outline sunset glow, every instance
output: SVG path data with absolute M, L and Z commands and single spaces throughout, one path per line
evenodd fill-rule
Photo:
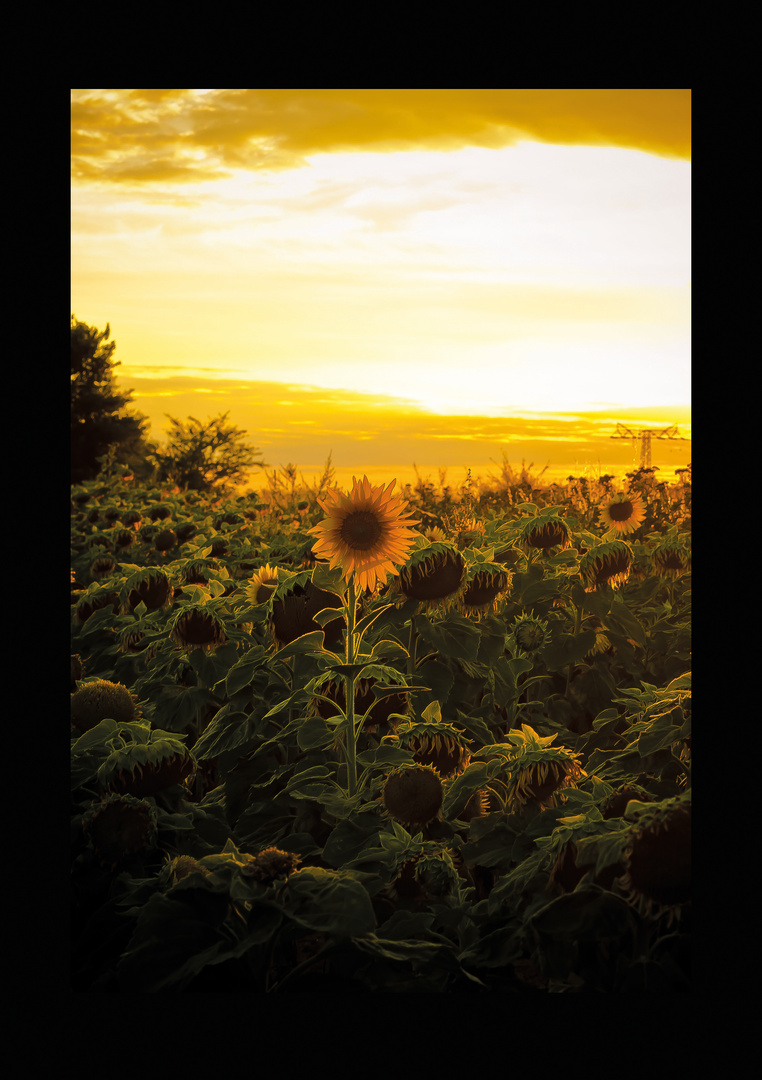
M 502 457 L 578 473 L 587 466 L 621 473 L 633 463 L 633 446 L 610 438 L 617 424 L 658 429 L 675 423 L 690 438 L 690 90 L 72 90 L 72 313 L 92 326 L 112 328 L 119 386 L 134 390 L 134 408 L 151 420 L 151 438 L 163 438 L 166 415 L 205 417 L 228 411 L 273 468 L 293 460 L 306 473 L 320 468 L 330 452 L 338 469 L 392 477 L 400 467 L 451 467 L 453 481 Z M 690 462 L 690 441 L 654 443 L 653 463 L 669 474 Z

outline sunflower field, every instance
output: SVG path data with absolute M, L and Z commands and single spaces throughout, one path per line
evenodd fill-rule
M 223 496 L 163 489 L 114 472 L 71 488 L 71 985 L 74 992 L 435 993 L 687 993 L 691 987 L 691 802 L 690 471 L 658 484 L 653 470 L 634 470 L 617 487 L 610 476 L 546 485 L 523 469 L 490 483 L 469 480 L 457 490 L 422 480 L 402 489 L 355 480 L 351 491 L 293 483 Z

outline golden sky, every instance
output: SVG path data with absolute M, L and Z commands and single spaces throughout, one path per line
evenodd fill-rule
M 83 322 L 113 331 L 120 386 L 134 389 L 135 407 L 151 419 L 153 437 L 161 440 L 164 415 L 206 417 L 226 410 L 272 463 L 319 467 L 332 449 L 334 464 L 347 469 L 424 462 L 461 468 L 507 456 L 557 464 L 601 456 L 593 434 L 613 453 L 630 446 L 607 439 L 616 422 L 690 430 L 690 90 L 319 89 L 72 89 L 72 310 Z M 690 460 L 690 443 L 660 443 L 680 466 Z

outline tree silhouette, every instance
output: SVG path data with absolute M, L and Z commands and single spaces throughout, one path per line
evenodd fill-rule
M 244 442 L 247 432 L 225 423 L 229 413 L 225 412 L 203 423 L 192 416 L 185 423 L 167 414 L 171 429 L 166 447 L 151 454 L 157 468 L 156 479 L 161 482 L 172 482 L 186 490 L 208 491 L 214 487 L 232 485 L 244 481 L 251 467 L 267 468 L 266 463 L 258 459 L 259 449 Z
M 72 313 L 71 320 L 71 483 L 78 483 L 96 478 L 100 468 L 99 459 L 113 447 L 116 462 L 145 470 L 146 453 L 149 447 L 145 439 L 149 421 L 141 413 L 125 413 L 125 407 L 132 403 L 132 391 L 120 392 L 115 385 L 113 370 L 120 362 L 112 360 L 117 342 L 109 342 L 110 326 L 101 331 L 80 321 Z

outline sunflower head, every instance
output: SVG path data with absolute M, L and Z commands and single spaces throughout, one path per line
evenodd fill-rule
M 470 749 L 468 740 L 449 723 L 442 721 L 437 722 L 420 721 L 409 723 L 398 731 L 401 746 L 412 752 L 415 761 L 419 764 L 432 767 L 442 779 L 448 779 L 458 775 L 465 770 L 470 761 Z
M 346 626 L 345 618 L 340 616 L 321 627 L 312 617 L 321 610 L 327 608 L 343 608 L 342 601 L 336 594 L 316 587 L 310 580 L 305 580 L 303 585 L 285 583 L 276 593 L 272 603 L 272 610 L 268 620 L 271 636 L 279 647 L 287 645 L 302 635 L 319 630 L 324 632 L 326 646 L 336 644 Z
M 407 597 L 439 607 L 445 606 L 460 590 L 466 571 L 466 565 L 463 557 L 453 544 L 438 541 L 428 545 L 424 544 L 412 552 L 404 567 L 400 570 L 398 580 L 395 584 L 395 591 Z
M 506 638 L 506 646 L 514 656 L 522 655 L 530 656 L 536 653 L 546 644 L 550 641 L 550 632 L 547 622 L 526 614 L 516 618 L 513 623 Z
M 280 879 L 284 880 L 296 871 L 301 861 L 301 855 L 281 850 L 273 846 L 262 850 L 255 855 L 250 857 L 243 867 L 242 872 L 260 882 L 268 884 Z
M 112 869 L 130 857 L 154 848 L 158 839 L 157 812 L 153 803 L 128 795 L 111 793 L 102 796 L 100 803 L 89 810 L 82 819 L 83 830 L 89 846 L 101 864 Z
M 408 502 L 400 497 L 391 495 L 396 479 L 387 486 L 372 486 L 366 475 L 360 483 L 353 476 L 353 490 L 347 495 L 332 489 L 319 503 L 328 516 L 308 533 L 317 537 L 313 547 L 314 555 L 328 557 L 330 568 L 341 567 L 346 581 L 355 576 L 359 590 L 369 589 L 371 593 L 386 582 L 388 574 L 398 575 L 397 565 L 404 563 L 418 535 L 408 526 L 419 523 L 404 512 Z
M 580 754 L 561 747 L 555 747 L 551 745 L 557 736 L 540 737 L 530 726 L 522 724 L 521 729 L 508 732 L 507 740 L 515 746 L 510 759 L 507 781 L 507 804 L 514 811 L 521 810 L 528 802 L 533 801 L 542 807 L 555 806 L 558 798 L 563 799 L 562 789 L 576 786 L 577 781 L 587 775 L 579 764 Z
M 403 691 L 388 694 L 377 698 L 373 693 L 374 678 L 362 678 L 357 681 L 355 688 L 354 707 L 355 717 L 362 716 L 370 708 L 370 712 L 363 726 L 363 732 L 385 735 L 396 731 L 400 721 L 396 718 L 390 718 L 393 713 L 407 714 L 409 707 L 408 693 Z M 314 711 L 323 718 L 327 719 L 338 714 L 338 708 L 345 709 L 345 693 L 344 680 L 325 676 L 315 684 L 315 691 L 322 696 L 314 699 Z M 336 702 L 336 709 L 329 702 Z
M 122 684 L 100 679 L 83 684 L 71 695 L 70 704 L 72 730 L 78 734 L 86 732 L 96 726 L 104 719 L 111 719 L 120 722 L 131 722 L 140 718 L 136 697 Z
M 430 765 L 416 764 L 399 766 L 388 774 L 382 790 L 381 798 L 385 814 L 404 825 L 414 826 L 423 826 L 439 816 L 444 799 L 443 785 L 439 773 Z
M 680 915 L 680 907 L 691 900 L 691 800 L 683 795 L 655 803 L 630 802 L 625 813 L 626 818 L 634 821 L 630 834 L 625 863 L 626 872 L 621 880 L 630 901 L 645 915 L 659 915 L 668 910 L 670 921 Z
M 571 534 L 568 525 L 564 519 L 557 514 L 541 513 L 528 520 L 521 531 L 521 540 L 526 548 L 540 551 L 545 555 L 553 549 L 558 550 L 565 550 L 571 546 Z
M 89 570 L 89 575 L 92 580 L 108 576 L 116 569 L 116 563 L 113 557 L 109 555 L 102 555 L 95 558 L 91 564 Z
M 691 569 L 691 555 L 688 546 L 677 538 L 668 537 L 653 550 L 651 560 L 653 568 L 658 575 L 676 579 Z
M 159 888 L 165 891 L 193 873 L 198 873 L 205 877 L 209 877 L 211 872 L 200 863 L 195 857 L 185 855 L 168 858 L 158 875 Z
M 460 595 L 459 605 L 465 613 L 478 616 L 496 610 L 498 602 L 509 590 L 512 582 L 512 573 L 499 564 L 488 562 L 478 562 L 469 568 L 465 576 L 463 589 Z
M 636 530 L 645 520 L 646 512 L 644 503 L 641 495 L 633 493 L 616 494 L 613 499 L 605 501 L 601 507 L 601 518 L 608 533 L 612 535 L 626 535 Z
M 246 586 L 245 591 L 246 597 L 253 606 L 257 606 L 266 603 L 270 598 L 279 584 L 278 569 L 267 564 L 253 575 Z
M 186 654 L 192 652 L 199 647 L 205 652 L 211 652 L 228 640 L 225 630 L 218 618 L 202 604 L 192 604 L 183 607 L 174 618 L 170 631 L 171 637 Z
M 614 539 L 597 545 L 589 550 L 580 560 L 579 571 L 585 585 L 585 592 L 591 592 L 608 584 L 615 590 L 628 580 L 633 561 L 633 550 L 626 542 Z
M 174 596 L 174 589 L 169 577 L 165 571 L 158 567 L 148 567 L 133 574 L 127 581 L 124 589 L 126 597 L 125 606 L 125 612 L 131 612 L 141 601 L 149 611 L 165 609 L 171 606 Z

